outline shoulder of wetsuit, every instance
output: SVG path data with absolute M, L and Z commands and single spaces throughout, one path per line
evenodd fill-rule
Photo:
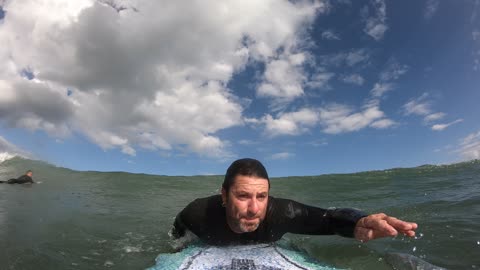
M 215 195 L 209 197 L 196 199 L 188 204 L 177 216 L 174 226 L 175 228 L 174 230 L 179 232 L 179 235 L 183 235 L 184 228 L 193 232 L 199 236 L 206 230 L 210 222 L 215 222 L 208 219 L 216 216 L 216 212 L 220 211 L 222 200 L 220 195 Z

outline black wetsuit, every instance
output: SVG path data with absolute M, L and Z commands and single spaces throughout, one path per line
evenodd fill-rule
M 17 178 L 14 178 L 10 179 L 7 181 L 0 181 L 0 183 L 16 184 L 33 183 L 34 183 L 33 179 L 29 176 L 27 175 L 23 175 Z
M 226 211 L 222 205 L 222 200 L 220 195 L 215 195 L 210 197 L 198 199 L 192 202 L 177 215 L 172 232 L 173 236 L 178 238 L 184 235 L 187 228 L 202 240 L 211 244 L 221 245 L 238 243 L 269 242 L 277 241 L 286 233 L 317 235 L 329 235 L 336 234 L 348 237 L 353 237 L 354 229 L 356 224 L 359 219 L 367 215 L 361 211 L 347 208 L 329 209 L 323 209 L 302 204 L 291 200 L 271 197 L 269 197 L 266 216 L 257 229 L 253 232 L 241 233 L 236 233 L 231 230 L 226 221 Z

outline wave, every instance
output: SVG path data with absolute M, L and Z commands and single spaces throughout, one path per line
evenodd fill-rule
M 0 163 L 4 163 L 2 162 L 12 159 L 16 157 L 18 157 L 18 155 L 17 154 L 13 154 L 8 152 L 2 152 L 4 153 L 0 153 Z

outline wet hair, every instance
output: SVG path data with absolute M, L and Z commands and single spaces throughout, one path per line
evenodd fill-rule
M 34 172 L 31 170 L 27 170 L 25 174 L 32 173 Z
M 267 172 L 265 168 L 260 161 L 250 158 L 245 158 L 243 159 L 239 159 L 235 161 L 231 164 L 227 170 L 222 187 L 228 193 L 229 189 L 234 183 L 235 177 L 238 175 L 256 177 L 268 180 L 268 185 L 270 189 L 270 180 Z

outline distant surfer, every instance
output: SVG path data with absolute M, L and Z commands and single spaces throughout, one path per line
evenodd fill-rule
M 411 237 L 415 236 L 415 231 L 418 227 L 416 223 L 406 222 L 382 213 L 369 215 L 359 210 L 347 208 L 335 208 L 324 209 L 307 205 L 288 199 L 275 198 L 269 195 L 270 181 L 266 169 L 257 159 L 240 159 L 233 162 L 227 170 L 222 187 L 221 194 L 195 200 L 183 209 L 176 217 L 172 231 L 172 235 L 176 238 L 183 237 L 188 229 L 202 240 L 208 243 L 219 245 L 266 242 L 278 241 L 285 233 L 316 235 L 331 235 L 336 234 L 346 237 L 352 237 L 363 242 L 384 237 L 393 237 L 400 233 Z
M 6 181 L 0 181 L 0 183 L 17 184 L 34 183 L 32 176 L 33 176 L 33 172 L 30 170 L 28 170 L 25 174 L 17 178 L 13 178 Z

